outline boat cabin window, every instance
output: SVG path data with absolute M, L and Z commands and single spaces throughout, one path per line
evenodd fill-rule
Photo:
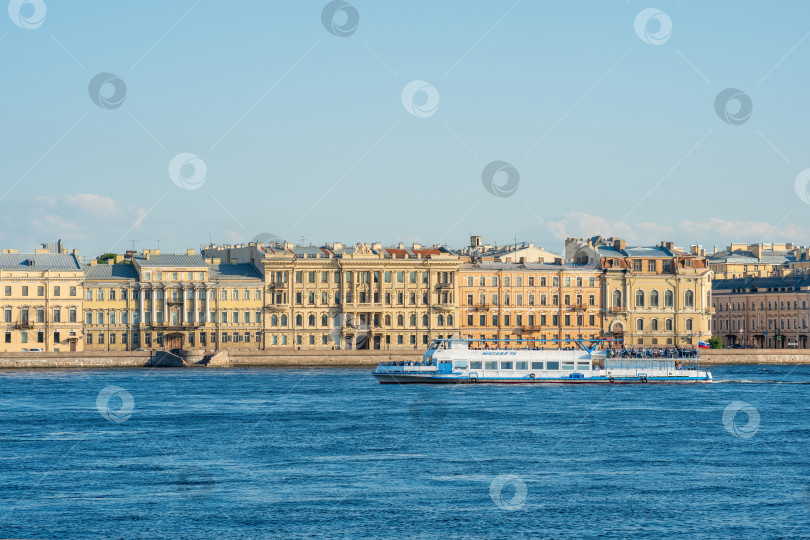
M 531 369 L 536 370 L 542 370 L 544 369 L 543 364 L 543 362 L 538 362 L 534 361 L 532 362 L 531 363 Z
M 470 369 L 474 369 L 478 370 L 482 369 L 482 362 L 480 361 L 470 361 Z
M 467 369 L 468 365 L 467 361 L 454 361 L 453 364 L 454 369 L 458 369 L 465 370 Z
M 498 362 L 496 361 L 486 361 L 485 364 L 485 369 L 490 370 L 497 370 L 498 368 Z
M 550 361 L 546 362 L 546 369 L 549 370 L 558 370 L 560 369 L 560 365 L 559 361 Z
M 562 369 L 565 370 L 569 370 L 573 371 L 574 369 L 574 362 L 572 361 L 567 361 L 562 363 Z
M 511 361 L 502 361 L 501 364 L 501 369 L 504 370 L 512 370 L 513 368 L 513 362 Z
M 514 364 L 516 364 L 515 369 L 520 370 L 527 370 L 528 368 L 528 362 L 526 361 L 518 361 Z
M 577 366 L 577 370 L 580 371 L 590 371 L 590 363 L 579 363 L 578 361 Z
M 440 342 L 435 340 L 433 341 L 432 341 L 428 349 L 428 351 L 437 349 L 439 345 Z

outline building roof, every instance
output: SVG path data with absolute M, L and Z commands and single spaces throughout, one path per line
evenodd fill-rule
M 0 253 L 0 269 L 5 270 L 32 271 L 57 270 L 81 270 L 81 266 L 76 255 L 64 253 L 59 254 L 55 253 L 40 253 L 36 254 L 16 253 Z
M 209 279 L 213 280 L 217 279 L 222 280 L 243 280 L 248 279 L 263 280 L 263 276 L 252 264 L 246 263 L 236 263 L 234 264 L 225 264 L 209 265 Z
M 712 281 L 712 291 L 732 291 L 745 288 L 745 292 L 769 292 L 769 289 L 779 288 L 780 289 L 785 288 L 789 290 L 796 290 L 802 288 L 810 288 L 810 276 L 804 275 L 758 277 L 727 279 L 716 279 Z
M 101 264 L 97 265 L 88 265 L 84 266 L 85 280 L 138 280 L 138 273 L 133 264 L 116 264 L 112 265 L 106 264 Z
M 151 254 L 148 260 L 144 255 L 138 255 L 133 258 L 134 262 L 142 267 L 176 267 L 199 268 L 207 267 L 208 265 L 202 256 L 197 254 L 193 255 L 179 254 Z
M 656 246 L 638 247 L 628 246 L 623 249 L 619 249 L 612 245 L 599 245 L 595 247 L 598 250 L 600 257 L 649 258 L 670 258 L 675 256 L 672 250 L 662 246 Z
M 459 268 L 459 271 L 473 272 L 474 271 L 558 271 L 563 270 L 567 272 L 589 272 L 600 271 L 596 264 L 581 264 L 567 263 L 563 264 L 532 262 L 526 263 L 498 262 L 481 262 L 479 263 L 462 263 Z
M 743 264 L 762 264 L 783 265 L 795 261 L 796 259 L 792 251 L 785 251 L 763 250 L 759 258 L 754 255 L 752 251 L 748 250 L 741 250 L 727 251 L 712 254 L 707 257 L 710 263 Z

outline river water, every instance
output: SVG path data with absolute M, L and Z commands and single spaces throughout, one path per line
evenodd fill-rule
M 486 385 L 432 386 L 379 385 L 365 369 L 184 369 L 0 371 L 0 536 L 5 537 L 330 537 L 458 538 L 475 537 L 695 537 L 801 537 L 810 535 L 810 366 L 713 366 L 715 385 L 544 386 Z

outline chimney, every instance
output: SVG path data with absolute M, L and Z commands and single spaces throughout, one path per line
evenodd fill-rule
M 414 250 L 418 250 L 422 248 L 422 245 L 419 243 L 413 243 L 412 249 Z
M 113 258 L 109 258 L 111 259 L 107 259 L 107 265 L 114 265 L 115 263 L 115 259 Z
M 401 250 L 405 248 L 404 244 L 401 242 L 398 244 L 398 248 Z
M 195 255 L 195 250 L 193 249 L 187 249 L 186 251 L 186 255 L 188 256 L 192 256 Z
M 97 264 L 98 264 L 96 259 L 91 259 L 90 262 L 90 266 L 97 266 Z
M 555 257 L 554 262 L 554 264 L 561 265 L 563 264 L 563 258 L 559 257 Z
M 626 241 L 622 239 L 614 239 L 614 248 L 618 250 L 624 250 L 626 246 Z
M 470 236 L 470 247 L 471 249 L 475 249 L 481 247 L 481 236 Z

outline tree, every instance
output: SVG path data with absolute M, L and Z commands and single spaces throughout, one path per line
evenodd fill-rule
M 107 264 L 107 260 L 111 259 L 115 260 L 116 254 L 114 253 L 105 253 L 97 257 L 97 262 L 100 264 Z
M 710 344 L 711 349 L 722 349 L 722 341 L 719 337 L 713 337 L 708 340 L 709 346 Z

